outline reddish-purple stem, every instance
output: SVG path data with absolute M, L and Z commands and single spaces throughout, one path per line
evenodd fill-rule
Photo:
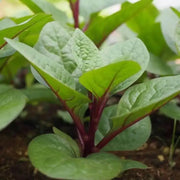
M 70 0 L 70 5 L 72 12 L 74 20 L 74 26 L 75 28 L 79 28 L 79 0 L 75 0 L 77 1 L 73 3 L 72 0 Z

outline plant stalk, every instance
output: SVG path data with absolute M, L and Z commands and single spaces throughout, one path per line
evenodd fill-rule
M 74 28 L 79 28 L 79 4 L 80 0 L 76 0 L 75 2 L 72 2 L 72 0 L 69 0 L 71 9 L 72 11 L 74 22 Z

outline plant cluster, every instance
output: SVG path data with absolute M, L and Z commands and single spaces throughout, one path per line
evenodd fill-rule
M 120 0 L 106 1 L 101 0 L 88 2 L 81 0 L 68 0 L 71 9 L 74 22 L 72 26 L 65 12 L 58 9 L 50 3 L 44 0 L 20 0 L 31 9 L 34 15 L 17 18 L 5 18 L 0 21 L 0 68 L 2 84 L 0 86 L 0 129 L 4 128 L 18 116 L 27 103 L 43 99 L 47 101 L 59 102 L 65 109 L 69 115 L 69 119 L 73 121 L 77 134 L 77 140 L 73 140 L 69 135 L 54 127 L 53 134 L 47 134 L 36 137 L 29 145 L 28 152 L 31 162 L 39 171 L 52 178 L 98 180 L 112 179 L 128 169 L 135 168 L 148 168 L 144 164 L 135 161 L 122 159 L 109 152 L 117 151 L 136 150 L 146 142 L 151 132 L 151 124 L 149 115 L 167 103 L 166 108 L 160 110 L 165 114 L 173 107 L 169 101 L 180 94 L 180 77 L 178 68 L 174 68 L 175 62 L 171 63 L 167 61 L 176 59 L 180 50 L 180 29 L 179 18 L 180 14 L 175 8 L 169 9 L 161 14 L 152 4 L 152 0 L 143 0 L 133 3 L 121 1 L 122 5 L 119 11 L 107 16 L 101 16 L 100 11 L 104 8 L 120 2 Z M 9 85 L 10 81 L 17 87 L 17 72 L 25 68 L 29 70 L 25 77 L 26 89 L 16 89 Z M 129 37 L 126 41 L 109 44 L 107 38 L 114 30 L 123 24 L 127 24 L 117 30 L 124 37 Z M 119 103 L 111 103 L 111 98 L 118 93 Z M 171 26 L 164 25 L 167 17 L 172 19 Z M 33 84 L 34 78 L 44 86 L 37 87 Z M 136 31 L 137 37 L 129 38 L 132 34 Z M 160 22 L 155 21 L 160 13 Z M 131 30 L 131 35 L 123 28 Z M 176 101 L 173 105 L 179 110 Z M 80 14 L 84 20 L 80 22 Z M 169 17 L 168 13 L 173 16 Z

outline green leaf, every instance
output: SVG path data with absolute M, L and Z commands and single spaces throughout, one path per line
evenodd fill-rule
M 96 45 L 100 46 L 107 36 L 112 32 L 118 27 L 127 21 L 138 13 L 149 5 L 152 1 L 153 0 L 141 0 L 136 3 L 132 4 L 127 2 L 124 3 L 121 10 L 107 17 L 102 17 L 98 16 L 92 19 L 92 21 L 89 26 L 86 32 L 86 34 L 89 38 L 93 40 L 93 41 Z
M 114 93 L 121 91 L 128 87 L 133 83 L 143 74 L 147 67 L 149 62 L 149 54 L 145 46 L 141 40 L 137 38 L 133 38 L 124 42 L 120 42 L 113 45 L 111 45 L 102 49 L 101 51 L 101 55 L 105 62 L 112 63 L 114 63 L 121 60 L 121 61 L 128 60 L 132 60 L 136 62 L 141 66 L 141 70 L 137 73 L 119 85 L 114 91 Z
M 81 0 L 80 3 L 80 14 L 86 18 L 87 20 L 91 14 L 94 13 L 95 13 L 103 9 L 113 5 L 115 4 L 119 4 L 127 0 L 110 0 L 112 1 L 106 0 L 101 0 L 95 1 L 97 0 L 92 0 L 87 3 L 87 1 L 83 0 Z
M 139 162 L 131 160 L 121 160 L 124 171 L 127 170 L 136 168 L 141 169 L 146 169 L 149 168 L 145 165 Z
M 118 135 L 107 144 L 102 150 L 103 151 L 124 151 L 135 150 L 140 147 L 146 142 L 149 137 L 151 133 L 151 124 L 149 116 L 141 121 L 130 127 Z M 113 105 L 105 108 L 101 117 L 98 129 L 96 133 L 96 137 L 95 141 L 97 145 L 111 130 L 113 126 L 112 118 L 116 112 L 117 110 L 117 105 Z
M 54 21 L 55 22 L 50 22 L 45 25 L 42 30 L 39 37 L 38 41 L 35 46 L 35 50 L 36 49 L 41 53 L 52 59 L 54 61 L 62 62 L 62 52 L 61 54 L 62 49 L 67 43 L 70 38 L 71 38 L 72 34 L 72 30 L 69 28 L 63 26 L 59 23 Z
M 62 49 L 62 54 L 63 62 L 65 67 L 69 72 L 74 74 L 75 76 L 79 76 L 83 73 L 81 72 L 86 72 L 93 69 L 103 66 L 104 62 L 102 60 L 98 49 L 93 43 L 83 32 L 78 29 L 76 29 L 71 39 L 67 42 L 66 46 Z
M 35 15 L 27 21 L 23 23 L 19 24 L 15 26 L 0 30 L 0 46 L 4 44 L 5 42 L 4 38 L 6 37 L 7 38 L 13 38 L 19 35 L 26 30 L 32 26 L 38 23 L 45 18 L 49 18 L 49 15 L 43 14 L 37 14 Z
M 73 152 L 75 157 L 79 157 L 80 155 L 79 148 L 77 144 L 71 137 L 60 130 L 54 127 L 53 128 L 53 132 L 62 138 L 62 142 L 63 140 L 65 144 L 66 142 L 66 146 L 67 145 L 69 149 L 72 149 L 72 154 Z
M 162 32 L 167 44 L 171 49 L 172 50 L 176 53 L 177 53 L 177 49 L 175 43 L 175 33 L 177 25 L 179 21 L 179 17 L 174 13 L 172 9 L 167 9 L 165 10 L 161 13 L 161 14 L 159 18 L 160 19 Z
M 180 108 L 177 104 L 173 102 L 170 102 L 168 103 L 160 109 L 160 113 L 166 115 L 166 116 L 176 120 L 180 120 Z
M 180 93 L 180 75 L 176 75 L 178 76 L 168 76 L 170 77 L 157 78 L 150 81 L 133 86 L 127 90 L 121 99 L 118 105 L 117 113 L 116 117 L 113 118 L 113 122 L 114 128 L 119 128 L 123 126 L 121 125 L 126 125 L 133 122 L 134 121 L 142 118 L 146 116 L 161 107 Z
M 50 89 L 49 89 L 42 87 L 32 87 L 24 89 L 23 89 L 20 91 L 28 97 L 28 102 L 49 102 L 58 103 L 57 99 Z
M 87 180 L 107 180 L 111 179 L 115 177 L 120 173 L 122 168 L 120 159 L 114 155 L 106 153 L 96 153 L 92 154 L 85 158 L 79 157 L 75 157 L 70 148 L 66 143 L 68 142 L 58 135 L 46 134 L 47 135 L 42 135 L 32 140 L 29 146 L 28 151 L 29 156 L 32 163 L 39 171 L 52 178 L 56 178 L 80 180 L 80 179 Z
M 62 11 L 56 8 L 53 4 L 48 2 L 45 0 L 30 0 L 26 1 L 24 0 L 20 0 L 22 1 L 35 13 L 43 12 L 47 14 L 51 14 L 53 16 L 54 20 L 56 20 L 62 23 L 63 23 L 67 22 L 67 18 L 66 14 Z
M 0 58 L 8 57 L 9 56 L 13 54 L 14 54 L 15 50 L 11 47 L 8 45 L 7 44 L 4 48 L 0 49 Z M 17 25 L 11 20 L 9 19 L 2 19 L 0 22 L 0 31 L 4 29 L 9 28 Z
M 21 92 L 10 87 L 11 86 L 3 85 L 1 83 L 0 88 L 0 130 L 4 129 L 7 126 L 20 114 L 24 107 L 26 103 L 26 98 Z
M 43 12 L 41 8 L 35 4 L 32 0 L 27 0 L 29 1 L 25 0 L 19 0 L 26 5 L 31 11 L 35 13 L 39 13 Z
M 152 54 L 162 57 L 163 59 L 167 59 L 172 56 L 173 52 L 167 46 L 162 33 L 160 24 L 161 23 L 157 22 L 157 18 L 159 15 L 159 11 L 156 7 L 151 4 L 151 5 L 148 6 L 140 12 L 135 15 L 135 16 L 128 21 L 127 22 L 128 27 L 132 29 L 133 31 L 137 33 L 139 38 L 143 41 L 147 48 Z
M 142 146 L 148 139 L 150 137 L 151 131 L 151 122 L 149 117 L 147 117 L 132 126 L 128 128 L 124 131 L 111 140 L 102 150 L 103 151 L 125 151 L 136 150 Z
M 7 39 L 8 43 L 25 57 L 38 72 L 46 82 L 52 89 L 56 94 L 56 95 L 60 96 L 62 100 L 66 101 L 67 105 L 71 108 L 74 108 L 83 104 L 89 102 L 89 99 L 87 97 L 80 93 L 75 90 L 75 82 L 71 75 L 64 68 L 61 64 L 55 61 L 50 61 L 50 59 L 45 56 L 34 49 L 22 43 L 14 41 L 14 40 Z
M 167 63 L 167 62 L 164 61 L 160 58 L 159 57 L 152 54 L 150 55 L 150 59 L 147 69 L 147 71 L 153 73 L 153 74 L 162 75 L 172 75 L 173 73 L 172 69 L 171 68 Z
M 180 22 L 178 22 L 175 32 L 175 42 L 178 53 L 179 55 L 180 53 Z
M 139 71 L 140 69 L 139 65 L 136 62 L 132 61 L 122 61 L 120 62 L 114 63 L 101 68 L 90 71 L 85 73 L 81 76 L 79 80 L 81 84 L 94 94 L 94 95 L 98 97 L 102 97 L 105 93 L 106 91 L 110 92 L 117 86 L 121 83 L 125 81 L 125 80 L 133 75 Z

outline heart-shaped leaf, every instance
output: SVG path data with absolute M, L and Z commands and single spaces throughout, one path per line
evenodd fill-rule
M 56 61 L 50 61 L 50 59 L 45 56 L 34 49 L 22 43 L 14 41 L 14 40 L 7 39 L 8 43 L 25 57 L 38 72 L 55 93 L 62 98 L 62 100 L 66 101 L 67 105 L 71 108 L 75 108 L 80 106 L 84 103 L 90 102 L 89 101 L 89 99 L 84 95 L 80 93 L 75 90 L 75 82 L 71 75 L 64 68 L 61 64 Z
M 112 63 L 114 63 L 121 60 L 121 61 L 128 60 L 132 60 L 136 62 L 140 65 L 141 69 L 139 72 L 134 75 L 123 82 L 118 86 L 115 89 L 113 93 L 115 93 L 119 91 L 121 91 L 128 87 L 133 83 L 143 74 L 147 67 L 149 62 L 149 54 L 145 46 L 141 40 L 137 38 L 133 38 L 124 42 L 117 43 L 113 45 L 106 47 L 101 50 L 101 55 L 105 62 Z
M 79 80 L 81 84 L 94 94 L 97 97 L 102 97 L 107 91 L 110 92 L 117 86 L 122 82 L 139 71 L 140 69 L 139 65 L 136 62 L 132 61 L 122 61 L 112 64 L 108 65 L 104 67 L 87 72 L 82 75 Z
M 113 118 L 113 124 L 114 128 L 119 128 L 130 123 L 131 123 L 136 120 L 140 119 L 156 110 L 165 104 L 180 93 L 180 75 L 176 75 L 178 76 L 174 76 L 159 78 L 154 79 L 150 81 L 133 86 L 127 90 L 121 99 L 118 105 L 117 113 L 116 117 Z
M 16 90 L 9 86 L 5 85 L 0 85 L 0 130 L 1 130 L 11 123 L 21 112 L 23 109 L 26 103 L 26 99 L 27 99 L 20 91 Z
M 122 168 L 121 164 L 121 160 L 113 154 L 103 153 L 95 153 L 90 155 L 85 158 L 80 157 L 74 154 L 72 150 L 68 144 L 68 141 L 61 136 L 52 134 L 45 134 L 47 135 L 42 135 L 32 140 L 29 146 L 28 151 L 29 156 L 32 163 L 39 171 L 45 174 L 50 177 L 55 178 L 69 179 L 80 180 L 109 180 L 115 177 L 120 173 Z M 78 147 L 76 143 L 74 142 L 73 146 L 77 149 Z

